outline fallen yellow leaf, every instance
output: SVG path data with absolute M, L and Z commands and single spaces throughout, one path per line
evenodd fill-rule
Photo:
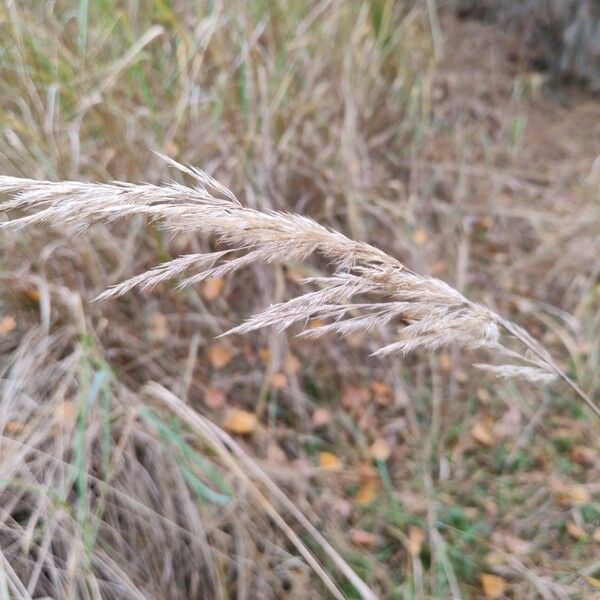
M 572 521 L 567 521 L 566 526 L 567 531 L 575 540 L 583 540 L 587 538 L 587 535 L 584 529 Z
M 38 289 L 36 288 L 31 288 L 23 290 L 23 295 L 30 301 L 34 303 L 39 303 L 40 299 L 40 293 Z
M 392 390 L 390 386 L 383 382 L 379 381 L 373 381 L 371 384 L 371 388 L 373 393 L 377 398 L 386 400 L 391 399 L 392 395 Z
M 233 359 L 233 353 L 230 348 L 222 344 L 214 343 L 207 348 L 207 357 L 212 367 L 216 369 L 220 369 L 226 366 Z
M 377 438 L 371 446 L 369 450 L 370 455 L 373 459 L 381 461 L 386 461 L 390 457 L 392 449 L 389 443 L 383 438 Z
M 495 443 L 495 440 L 492 434 L 491 428 L 489 423 L 480 421 L 478 422 L 472 427 L 471 432 L 472 437 L 480 444 L 488 447 L 492 447 Z
M 378 488 L 378 484 L 376 480 L 370 480 L 363 484 L 359 489 L 355 497 L 356 503 L 362 506 L 370 504 L 375 498 L 377 494 Z
M 165 340 L 168 334 L 168 325 L 167 318 L 161 313 L 156 312 L 150 318 L 150 338 L 154 341 L 159 342 Z
M 408 534 L 408 550 L 411 556 L 415 557 L 419 555 L 421 551 L 425 536 L 421 528 L 414 526 L 410 526 Z
M 284 363 L 284 368 L 287 373 L 291 374 L 295 374 L 299 372 L 301 368 L 301 362 L 295 355 L 290 353 L 286 357 Z
M 591 500 L 591 495 L 587 488 L 581 485 L 572 485 L 566 484 L 556 479 L 550 480 L 550 489 L 556 493 L 556 502 L 561 505 L 580 505 L 589 503 Z
M 450 371 L 452 366 L 452 362 L 451 358 L 448 353 L 443 352 L 439 356 L 439 363 L 440 367 L 443 371 L 448 372 Z
M 501 597 L 504 593 L 506 589 L 506 584 L 505 580 L 498 576 L 490 574 L 483 574 L 480 578 L 485 597 L 489 600 L 495 600 Z
M 486 388 L 480 386 L 477 390 L 477 396 L 481 402 L 488 405 L 491 399 L 491 396 L 489 392 Z
M 596 462 L 600 462 L 600 458 L 597 452 L 594 448 L 585 446 L 575 446 L 571 452 L 571 457 L 574 461 L 584 465 L 593 466 Z
M 376 542 L 378 537 L 374 534 L 360 529 L 353 529 L 350 537 L 351 541 L 354 545 L 368 547 L 373 546 Z
M 261 348 L 258 352 L 258 356 L 261 363 L 266 366 L 270 364 L 272 360 L 271 352 L 269 348 L 265 347 L 266 348 Z
M 209 301 L 213 301 L 221 295 L 224 286 L 225 280 L 222 278 L 212 278 L 214 279 L 209 279 L 203 282 L 202 291 L 202 295 L 205 300 Z
M 426 231 L 422 229 L 418 229 L 414 232 L 413 237 L 413 239 L 417 245 L 422 245 L 426 243 L 428 239 L 428 235 Z
M 480 218 L 479 217 L 477 224 L 481 227 L 485 229 L 490 229 L 493 225 L 493 221 L 492 217 L 488 216 L 484 216 Z
M 341 462 L 338 457 L 334 454 L 329 452 L 319 452 L 319 464 L 322 470 L 331 471 L 338 470 L 341 466 Z
M 226 411 L 222 425 L 225 430 L 231 433 L 242 435 L 249 435 L 256 429 L 257 423 L 257 419 L 255 414 L 241 409 L 231 408 Z
M 16 319 L 11 315 L 7 315 L 0 320 L 0 336 L 6 335 L 15 329 L 16 325 Z
M 277 390 L 281 390 L 286 388 L 288 384 L 287 376 L 283 373 L 278 372 L 272 374 L 270 378 L 270 384 L 273 389 Z

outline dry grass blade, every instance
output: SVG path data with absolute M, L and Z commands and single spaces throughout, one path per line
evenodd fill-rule
M 2 365 L 0 385 L 2 404 L 0 423 L 2 460 L 0 466 L 1 537 L 6 585 L 12 598 L 88 596 L 83 590 L 93 586 L 93 597 L 120 597 L 135 598 L 162 597 L 179 584 L 191 594 L 201 584 L 206 597 L 216 597 L 220 586 L 215 563 L 215 552 L 206 537 L 207 514 L 201 515 L 172 454 L 157 434 L 133 413 L 134 395 L 110 377 L 108 370 L 80 344 L 73 344 L 78 332 L 63 327 L 61 332 L 48 337 L 43 330 L 31 330 Z M 153 565 L 174 560 L 190 582 L 189 587 L 181 584 L 178 573 L 164 574 Z M 192 579 L 201 571 L 201 583 Z M 145 449 L 136 457 L 135 447 Z
M 182 277 L 181 288 L 214 277 L 222 277 L 254 263 L 301 262 L 316 252 L 327 259 L 335 269 L 333 276 L 316 280 L 321 289 L 272 306 L 229 332 L 242 333 L 272 325 L 281 330 L 314 317 L 329 320 L 325 326 L 308 331 L 305 335 L 318 336 L 331 331 L 341 334 L 374 329 L 394 322 L 401 328 L 400 339 L 377 350 L 376 354 L 406 353 L 421 349 L 430 351 L 450 345 L 488 350 L 492 355 L 516 357 L 517 363 L 487 367 L 501 376 L 521 378 L 544 384 L 558 375 L 600 416 L 600 409 L 553 361 L 549 354 L 520 327 L 502 318 L 487 308 L 470 300 L 441 280 L 417 274 L 392 257 L 372 245 L 352 240 L 301 215 L 271 211 L 261 211 L 242 206 L 233 193 L 199 170 L 167 159 L 169 163 L 195 179 L 194 188 L 171 182 L 162 186 L 118 182 L 107 184 L 38 181 L 0 176 L 0 191 L 14 197 L 0 207 L 4 211 L 33 211 L 4 223 L 2 227 L 17 228 L 38 224 L 70 224 L 81 228 L 100 221 L 112 221 L 141 213 L 170 231 L 194 231 L 210 237 L 231 250 L 176 258 L 113 287 L 99 297 L 103 299 L 123 294 L 135 287 L 147 288 L 174 277 Z M 516 353 L 505 346 L 516 341 L 526 348 L 526 352 Z M 354 301 L 367 297 L 369 302 Z
M 377 596 L 358 576 L 350 566 L 324 538 L 303 514 L 229 435 L 209 420 L 192 409 L 176 396 L 161 385 L 154 383 L 146 386 L 145 392 L 158 399 L 171 411 L 206 439 L 225 464 L 244 481 L 246 485 L 265 511 L 270 515 L 322 580 L 333 595 L 337 598 L 345 597 L 309 550 L 264 495 L 252 481 L 251 476 L 259 480 L 272 495 L 291 513 L 317 542 L 332 561 L 348 579 L 365 600 L 376 600 Z
M 365 599 L 377 597 L 279 489 L 225 433 L 158 384 L 150 384 L 141 398 L 110 377 L 108 368 L 94 363 L 98 359 L 79 344 L 71 348 L 74 334 L 65 330 L 49 338 L 36 330 L 24 337 L 1 380 L 0 448 L 4 459 L 0 462 L 1 539 L 0 590 L 6 589 L 5 597 L 26 598 L 47 596 L 56 588 L 55 597 L 79 597 L 88 584 L 95 587 L 94 597 L 121 598 L 176 597 L 220 598 L 225 595 L 218 564 L 236 568 L 226 538 L 215 533 L 215 523 L 243 520 L 247 494 L 226 496 L 224 502 L 213 502 L 219 494 L 206 495 L 220 480 L 213 457 L 216 452 L 219 468 L 248 491 L 253 503 L 278 526 L 335 598 L 345 598 L 328 573 L 259 488 L 257 484 L 294 516 Z M 186 465 L 183 455 L 178 460 L 170 439 L 193 455 L 193 447 L 165 425 L 173 417 L 190 426 L 213 451 Z M 148 420 L 150 399 L 167 409 L 169 418 Z M 205 504 L 199 505 L 191 481 L 203 487 Z M 68 391 L 83 390 L 81 401 L 64 398 Z M 178 565 L 165 575 L 162 564 Z M 31 537 L 29 526 L 39 533 Z M 208 488 L 197 478 L 204 477 Z

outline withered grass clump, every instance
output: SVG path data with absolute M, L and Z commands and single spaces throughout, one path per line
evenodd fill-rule
M 99 296 L 101 300 L 121 295 L 135 288 L 148 289 L 163 281 L 183 277 L 178 287 L 183 288 L 211 278 L 224 277 L 244 267 L 258 263 L 301 262 L 316 253 L 328 260 L 334 268 L 333 275 L 306 280 L 320 288 L 267 308 L 227 333 L 245 333 L 271 325 L 281 331 L 296 323 L 315 318 L 326 320 L 325 324 L 305 330 L 302 335 L 316 337 L 331 332 L 342 334 L 370 331 L 394 323 L 400 326 L 398 340 L 381 347 L 374 354 L 406 353 L 420 349 L 433 350 L 449 346 L 484 349 L 501 359 L 512 359 L 511 364 L 476 364 L 503 377 L 516 377 L 546 384 L 560 375 L 599 416 L 600 411 L 591 400 L 555 363 L 547 351 L 522 328 L 469 299 L 439 279 L 420 275 L 372 245 L 353 240 L 304 216 L 276 211 L 262 211 L 243 206 L 231 191 L 200 170 L 162 157 L 195 180 L 194 188 L 172 182 L 161 186 L 120 182 L 107 184 L 39 181 L 10 177 L 0 177 L 0 191 L 15 197 L 2 205 L 2 212 L 33 210 L 32 214 L 14 218 L 2 226 L 14 228 L 43 224 L 82 227 L 143 214 L 170 232 L 194 232 L 214 239 L 218 245 L 227 247 L 216 252 L 186 255 L 169 261 L 116 285 Z M 509 338 L 508 343 L 518 341 L 525 350 L 519 353 L 509 348 L 503 338 Z
M 0 471 L 2 508 L 0 585 L 7 597 L 28 600 L 34 597 L 119 598 L 222 598 L 230 579 L 266 594 L 283 589 L 285 574 L 270 570 L 257 551 L 251 564 L 231 550 L 243 543 L 248 551 L 257 543 L 278 545 L 268 519 L 279 529 L 335 598 L 344 598 L 335 582 L 289 523 L 295 522 L 310 536 L 364 599 L 374 600 L 376 596 L 293 503 L 229 435 L 156 382 L 135 393 L 120 382 L 90 343 L 76 341 L 88 335 L 84 323 L 77 324 L 78 303 L 63 289 L 53 289 L 53 295 L 60 304 L 66 304 L 75 324 L 63 328 L 59 334 L 45 335 L 44 329 L 29 331 L 0 370 L 6 382 L 2 389 L 0 422 L 2 426 Z M 281 549 L 282 560 L 298 561 Z M 297 563 L 300 574 L 307 575 L 307 567 Z M 285 510 L 286 520 L 278 511 Z

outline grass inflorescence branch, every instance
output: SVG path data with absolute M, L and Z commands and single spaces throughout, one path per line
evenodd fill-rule
M 314 253 L 328 260 L 333 272 L 329 276 L 306 279 L 318 288 L 269 307 L 226 333 L 245 333 L 266 327 L 284 330 L 296 323 L 317 319 L 325 324 L 302 331 L 302 335 L 316 337 L 330 332 L 341 334 L 369 331 L 394 323 L 400 325 L 399 338 L 377 349 L 376 355 L 438 349 L 449 346 L 486 350 L 494 362 L 475 364 L 502 377 L 515 377 L 545 384 L 561 377 L 600 417 L 600 409 L 556 364 L 548 352 L 522 328 L 468 298 L 441 280 L 416 273 L 388 254 L 369 244 L 353 240 L 302 215 L 273 211 L 262 211 L 244 206 L 231 191 L 202 171 L 163 156 L 168 163 L 195 179 L 193 188 L 172 182 L 159 186 L 150 184 L 54 182 L 0 176 L 0 191 L 13 197 L 0 205 L 2 212 L 26 211 L 2 224 L 4 228 L 18 229 L 26 226 L 48 224 L 72 225 L 80 228 L 142 214 L 167 230 L 193 232 L 214 239 L 223 250 L 178 257 L 111 287 L 98 297 L 104 299 L 122 295 L 135 288 L 148 289 L 161 282 L 177 278 L 181 288 L 212 278 L 224 277 L 248 265 L 306 261 Z M 522 351 L 514 351 L 515 343 Z

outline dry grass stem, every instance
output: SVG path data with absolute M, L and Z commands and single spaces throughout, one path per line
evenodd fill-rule
M 209 442 L 214 450 L 233 473 L 239 477 L 264 509 L 274 520 L 322 580 L 324 584 L 337 599 L 345 597 L 311 552 L 286 522 L 252 480 L 260 482 L 264 487 L 302 526 L 313 538 L 336 566 L 352 584 L 364 600 L 377 600 L 377 596 L 358 576 L 352 568 L 327 541 L 318 530 L 273 481 L 266 474 L 232 437 L 205 417 L 196 412 L 171 392 L 159 384 L 154 383 L 146 386 L 145 391 L 148 395 L 159 400 L 173 413 Z

